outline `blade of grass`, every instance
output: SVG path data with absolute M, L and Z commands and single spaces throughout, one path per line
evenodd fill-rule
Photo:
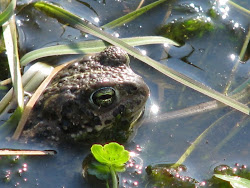
M 249 42 L 250 38 L 250 26 L 248 29 L 248 32 L 245 40 L 240 53 L 239 58 L 236 62 L 233 68 L 232 69 L 231 74 L 229 78 L 226 86 L 224 92 L 225 93 L 227 94 L 231 86 L 233 81 L 235 78 L 235 72 L 237 71 L 239 64 L 241 64 L 244 58 Z
M 239 56 L 241 62 L 242 61 L 243 61 L 247 48 L 249 44 L 250 36 L 250 26 L 249 26 L 247 35 L 243 45 Z
M 13 132 L 16 127 L 16 126 L 18 123 L 22 115 L 23 109 L 22 109 L 19 107 L 16 108 L 16 109 L 9 119 L 5 123 L 0 126 L 1 139 L 5 137 L 11 133 L 12 132 Z
M 59 45 L 42 48 L 32 51 L 26 54 L 21 58 L 20 63 L 21 61 L 21 66 L 24 66 L 33 61 L 40 58 L 50 56 L 58 55 L 77 54 L 84 54 L 97 53 L 101 51 L 109 45 L 109 44 L 105 42 L 102 40 L 94 40 L 92 41 L 85 41 L 72 44 L 63 45 Z M 179 46 L 179 44 L 171 40 L 164 37 L 151 36 L 148 36 L 144 37 L 138 37 L 126 38 L 120 39 L 123 41 L 127 43 L 132 46 L 137 46 L 151 44 L 167 44 L 172 45 Z
M 52 71 L 53 67 L 43 63 L 37 63 L 33 65 L 24 74 L 22 79 L 25 91 L 29 92 L 33 92 L 41 83 Z M 17 108 L 10 118 L 4 124 L 0 126 L 1 137 L 3 138 L 7 136 L 9 133 L 13 132 L 16 127 L 22 120 L 26 112 L 25 110 L 27 109 L 26 106 L 22 112 L 20 109 L 21 108 Z M 13 89 L 10 89 L 9 91 L 0 102 L 0 109 L 1 115 L 3 115 L 8 111 L 9 107 L 10 106 L 14 106 L 11 104 L 15 103 L 14 104 L 17 102 L 13 99 Z
M 217 109 L 224 107 L 225 107 L 225 105 L 215 100 L 211 101 L 192 106 L 178 110 L 167 112 L 162 114 L 158 114 L 158 118 L 156 119 L 148 118 L 144 120 L 144 123 L 148 123 L 157 122 L 157 123 L 173 119 L 182 118 L 184 117 L 197 115 L 203 113 L 204 113 Z M 240 85 L 234 90 L 230 93 L 229 92 L 230 97 L 238 101 L 243 101 L 248 102 L 248 100 L 250 96 L 250 78 L 244 82 Z
M 229 134 L 214 148 L 213 149 L 213 150 L 208 153 L 207 154 L 203 159 L 207 160 L 216 153 L 218 153 L 221 148 L 227 143 L 235 136 L 236 136 L 238 132 L 239 132 L 248 125 L 250 124 L 250 120 L 247 116 L 243 116 L 243 118 L 238 122 L 237 123 L 229 132 Z
M 14 13 L 14 12 L 16 5 L 16 0 L 12 0 L 8 5 L 6 9 L 0 14 L 0 26 L 2 26 L 5 22 L 9 20 L 10 18 Z M 3 8 L 1 6 L 1 9 L 0 10 Z M 2 1 L 1 3 L 3 3 Z M 2 6 L 4 5 L 0 5 Z
M 152 3 L 148 5 L 138 9 L 130 13 L 125 15 L 125 16 L 120 17 L 117 19 L 102 26 L 102 28 L 107 28 L 112 29 L 112 28 L 120 26 L 124 24 L 133 20 L 141 15 L 146 12 L 150 10 L 160 4 L 166 1 L 167 0 L 159 0 L 157 1 Z
M 12 82 L 13 84 L 15 97 L 17 98 L 18 107 L 6 123 L 3 124 L 0 128 L 1 135 L 2 134 L 7 134 L 13 130 L 17 124 L 17 123 L 21 117 L 24 105 L 23 94 L 23 89 L 21 79 L 21 77 L 19 59 L 18 51 L 17 38 L 15 20 L 15 16 L 13 16 L 7 21 L 5 21 L 6 16 L 3 17 L 5 18 L 1 20 L 5 22 L 2 26 L 3 30 L 3 34 L 5 45 L 8 60 L 11 76 Z M 9 2 L 7 0 L 5 1 L 1 1 L 2 5 L 6 4 Z M 14 4 L 16 4 L 16 1 L 14 1 Z
M 136 10 L 141 8 L 141 7 L 144 2 L 144 0 L 141 0 L 137 8 L 136 9 Z
M 50 16 L 56 18 L 59 22 L 63 23 L 67 23 L 73 27 L 87 33 L 91 34 L 104 40 L 127 51 L 127 53 L 136 58 L 142 61 L 169 77 L 197 91 L 221 102 L 246 114 L 249 114 L 250 110 L 247 105 L 242 104 L 204 85 L 184 75 L 179 73 L 172 69 L 152 59 L 147 56 L 142 55 L 140 51 L 134 48 L 126 43 L 115 37 L 101 30 L 97 27 L 75 15 L 55 5 L 43 2 L 37 2 L 33 4 L 36 8 Z
M 23 89 L 21 80 L 21 76 L 19 59 L 17 42 L 17 38 L 15 21 L 15 17 L 12 17 L 9 22 L 5 22 L 7 23 L 3 25 L 3 33 L 6 49 L 7 56 L 10 70 L 12 81 L 14 89 L 15 96 L 16 96 L 19 108 L 22 110 L 24 106 L 23 95 Z
M 25 73 L 22 78 L 23 83 L 25 91 L 29 92 L 33 92 L 41 83 L 52 71 L 53 69 L 54 68 L 44 63 L 37 63 L 33 65 L 25 72 Z M 0 127 L 1 136 L 2 138 L 6 137 L 9 133 L 13 132 L 16 127 L 21 121 L 25 113 L 25 107 L 23 113 L 22 112 L 19 107 L 17 108 L 10 118 L 2 125 Z M 7 113 L 10 105 L 11 108 L 16 102 L 13 98 L 13 88 L 9 90 L 9 91 L 0 102 L 0 110 L 1 116 Z
M 50 74 L 53 69 L 54 68 L 44 63 L 41 63 L 37 62 L 37 63 L 33 65 L 26 71 L 22 77 L 22 83 L 25 91 L 28 92 L 33 92 L 44 79 Z M 0 114 L 2 115 L 3 112 L 6 108 L 9 105 L 13 102 L 16 102 L 12 99 L 13 97 L 13 88 L 11 88 L 5 96 L 1 99 L 0 104 Z M 33 82 L 34 84 L 31 83 Z
M 5 156 L 20 155 L 24 155 L 29 156 L 33 155 L 37 156 L 46 155 L 55 155 L 57 152 L 54 150 L 25 150 L 17 149 L 19 150 L 15 149 L 0 149 L 0 156 Z
M 236 8 L 244 13 L 249 17 L 250 15 L 250 10 L 246 9 L 243 7 L 237 4 L 230 0 L 227 2 Z
M 188 147 L 184 153 L 172 167 L 175 168 L 182 164 L 183 164 L 186 159 L 193 151 L 197 146 L 200 142 L 201 144 L 201 140 L 205 138 L 205 137 L 210 131 L 210 130 L 220 124 L 218 123 L 220 122 L 224 119 L 229 117 L 234 111 L 235 110 L 233 110 L 229 112 L 218 119 L 213 123 L 195 139 L 195 141 Z

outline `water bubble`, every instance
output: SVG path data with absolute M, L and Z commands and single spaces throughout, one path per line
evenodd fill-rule
M 138 184 L 138 181 L 137 181 L 133 182 L 134 187 L 135 186 L 138 186 L 139 182 Z
M 95 17 L 94 20 L 94 22 L 98 23 L 100 20 L 98 17 Z
M 204 49 L 202 49 L 202 48 L 198 50 L 202 53 L 206 50 Z
M 142 55 L 146 55 L 147 53 L 147 51 L 145 50 L 141 50 Z

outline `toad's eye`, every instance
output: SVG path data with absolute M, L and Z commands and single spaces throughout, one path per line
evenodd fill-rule
M 116 93 L 114 88 L 110 87 L 104 87 L 102 88 L 101 88 L 93 92 L 90 97 L 90 101 L 94 104 L 99 107 L 107 107 L 113 103 L 116 99 Z

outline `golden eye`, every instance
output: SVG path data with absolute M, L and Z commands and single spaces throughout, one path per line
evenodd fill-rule
M 111 87 L 104 87 L 102 88 L 101 88 L 95 91 L 91 94 L 90 99 L 92 103 L 99 107 L 107 107 L 113 103 L 116 99 L 116 94 L 115 90 Z

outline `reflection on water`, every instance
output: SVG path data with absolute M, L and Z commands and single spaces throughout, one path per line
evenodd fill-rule
M 215 167 L 224 164 L 232 167 L 236 162 L 248 166 L 250 162 L 249 133 L 250 117 L 224 106 L 162 75 L 146 65 L 131 58 L 131 67 L 144 78 L 150 87 L 151 93 L 145 112 L 145 120 L 139 129 L 136 136 L 132 142 L 126 144 L 125 148 L 130 151 L 131 159 L 127 165 L 127 171 L 120 174 L 122 186 L 127 187 L 144 187 L 148 183 L 145 179 L 147 175 L 145 168 L 150 165 L 175 163 L 205 130 L 208 130 L 203 138 L 198 142 L 183 163 L 188 169 L 185 175 L 200 182 L 211 177 Z M 142 46 L 141 50 L 154 59 L 190 77 L 203 83 L 220 92 L 224 92 L 227 85 L 231 83 L 228 93 L 234 90 L 249 78 L 249 61 L 245 64 L 239 64 L 236 69 L 232 71 L 239 58 L 240 52 L 248 30 L 249 20 L 245 12 L 240 10 L 227 1 L 199 1 L 194 2 L 180 1 L 171 1 L 161 5 L 132 21 L 109 32 L 119 37 L 154 35 L 159 27 L 175 20 L 197 16 L 204 16 L 215 25 L 215 29 L 199 36 L 187 37 L 185 41 L 185 45 L 179 48 L 166 45 L 160 45 Z M 4 171 L 0 177 L 5 179 L 6 183 L 0 180 L 0 187 L 65 187 L 91 187 L 81 176 L 81 164 L 85 156 L 89 154 L 89 146 L 77 146 L 65 145 L 57 148 L 58 154 L 54 156 L 32 157 L 20 157 L 15 164 L 15 159 L 11 158 L 5 163 L 0 158 L 0 164 Z M 21 52 L 25 53 L 29 51 L 46 45 L 92 39 L 90 35 L 82 33 L 72 28 L 60 25 L 56 20 L 49 18 L 31 7 L 26 7 L 17 15 L 20 38 Z M 99 25 L 103 25 L 125 14 L 123 11 L 134 10 L 140 1 L 109 1 L 104 4 L 97 1 L 85 1 L 94 8 L 95 12 L 76 1 L 57 1 L 69 10 Z M 54 148 L 39 148 L 38 146 L 18 145 L 14 143 L 1 141 L 1 147 L 39 149 L 56 149 Z M 207 13 L 211 8 L 216 11 L 215 18 Z M 193 63 L 196 67 L 185 64 L 181 58 L 185 56 L 188 63 Z M 247 9 L 247 1 L 243 0 L 238 3 Z M 249 98 L 245 97 L 242 102 L 249 103 Z M 8 177 L 12 177 L 9 182 Z
M 150 112 L 151 112 L 156 115 L 157 113 L 158 115 L 159 110 L 159 106 L 155 104 L 152 104 L 150 108 Z

